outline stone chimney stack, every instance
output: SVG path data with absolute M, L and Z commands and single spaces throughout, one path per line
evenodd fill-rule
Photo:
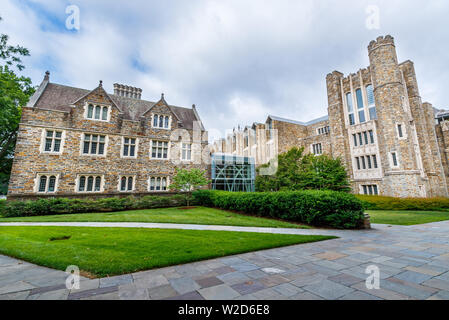
M 114 94 L 119 96 L 132 98 L 135 99 L 141 99 L 142 89 L 134 87 L 116 83 L 112 86 L 114 86 Z

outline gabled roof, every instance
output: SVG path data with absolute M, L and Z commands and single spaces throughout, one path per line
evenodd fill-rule
M 76 101 L 89 94 L 91 90 L 82 89 L 48 82 L 44 80 L 39 89 L 31 99 L 27 106 L 41 109 L 45 109 L 69 112 Z M 120 96 L 113 94 L 108 94 L 109 97 L 121 111 L 124 119 L 136 121 L 156 104 L 155 102 Z M 183 128 L 188 129 L 193 129 L 193 121 L 201 121 L 193 109 L 169 105 L 169 107 L 182 124 Z
M 299 125 L 306 126 L 329 120 L 329 119 L 328 115 L 312 120 L 308 122 L 302 122 L 294 120 L 283 118 L 271 115 L 269 115 L 268 118 L 276 121 L 285 122 Z

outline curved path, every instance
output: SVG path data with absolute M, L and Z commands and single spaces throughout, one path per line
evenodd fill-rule
M 99 279 L 82 278 L 80 290 L 67 290 L 64 283 L 67 276 L 64 272 L 42 267 L 0 255 L 0 299 L 193 299 L 219 299 L 223 300 L 242 299 L 371 299 L 449 299 L 449 220 L 425 225 L 405 226 L 374 225 L 372 230 L 281 229 L 240 227 L 137 223 L 1 223 L 0 226 L 65 226 L 159 228 L 205 230 L 224 230 L 229 231 L 335 235 L 341 238 L 326 241 L 265 250 L 119 276 Z M 366 267 L 376 265 L 380 272 L 380 289 L 369 290 L 366 285 Z
M 346 230 L 324 229 L 303 229 L 281 228 L 253 227 L 230 226 L 212 225 L 182 224 L 160 223 L 119 222 L 11 222 L 9 223 L 0 223 L 0 227 L 3 226 L 50 226 L 73 227 L 103 227 L 126 228 L 138 228 L 161 229 L 173 229 L 196 230 L 230 231 L 239 232 L 271 233 L 276 234 L 318 235 L 330 235 L 344 237 L 359 233 L 359 230 Z

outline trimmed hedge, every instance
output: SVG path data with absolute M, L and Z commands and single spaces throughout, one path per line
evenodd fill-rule
M 40 199 L 32 201 L 9 201 L 2 207 L 0 204 L 0 214 L 5 217 L 12 217 L 35 216 L 65 214 L 103 212 L 112 212 L 130 210 L 149 209 L 156 208 L 185 206 L 187 201 L 186 195 L 175 195 L 173 196 L 147 196 L 140 198 L 131 197 L 119 198 L 105 198 L 96 200 L 60 198 Z
M 371 210 L 405 210 L 428 211 L 449 211 L 449 198 L 398 198 L 382 196 L 377 196 L 357 195 L 357 198 L 361 200 L 364 204 L 365 208 Z
M 201 205 L 242 212 L 253 215 L 264 217 L 279 218 L 285 220 L 316 226 L 345 229 L 358 228 L 362 227 L 364 219 L 364 212 L 363 203 L 351 194 L 341 192 L 329 191 L 298 191 L 276 192 L 235 193 L 231 192 L 204 190 L 199 190 L 192 193 L 196 202 Z

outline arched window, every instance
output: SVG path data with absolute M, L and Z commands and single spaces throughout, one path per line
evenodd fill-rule
M 41 176 L 40 179 L 39 183 L 39 187 L 38 191 L 41 192 L 45 192 L 46 190 L 47 180 L 47 176 L 43 175 L 45 176 Z
M 126 177 L 122 177 L 121 180 L 121 188 L 120 186 L 121 191 L 126 191 L 126 181 L 127 181 Z
M 363 100 L 362 93 L 361 89 L 357 89 L 356 92 L 357 106 L 359 111 L 358 112 L 359 118 L 359 122 L 362 123 L 366 122 L 364 106 Z
M 161 116 L 159 118 L 159 127 L 162 128 L 163 128 L 164 118 L 165 117 Z
M 154 115 L 153 126 L 154 127 L 158 127 L 158 115 Z
M 101 107 L 97 105 L 95 108 L 95 119 L 98 120 L 100 119 Z
M 101 177 L 99 176 L 97 176 L 95 180 L 95 191 L 100 191 L 101 189 Z
M 155 189 L 155 178 L 151 178 L 150 181 L 150 191 L 154 191 Z
M 94 178 L 91 176 L 89 176 L 87 180 L 87 187 L 86 191 L 91 192 L 93 191 L 93 186 Z
M 89 104 L 88 107 L 88 111 L 87 118 L 92 119 L 93 117 L 94 106 L 91 104 Z
M 48 192 L 54 192 L 56 187 L 56 178 L 55 176 L 51 176 L 49 179 Z
M 106 121 L 108 116 L 108 107 L 104 106 L 102 109 L 102 120 Z
M 81 176 L 83 177 L 80 177 L 79 184 L 79 191 L 81 192 L 85 190 L 86 181 L 86 177 L 85 176 Z
M 156 191 L 160 191 L 161 189 L 161 178 L 159 177 L 157 178 L 156 179 Z
M 132 191 L 133 189 L 133 177 L 128 177 L 128 191 Z
M 165 121 L 164 126 L 165 128 L 169 128 L 169 117 L 167 116 L 165 116 Z
M 163 177 L 165 178 L 162 178 L 162 189 L 163 191 L 167 190 L 167 178 Z

